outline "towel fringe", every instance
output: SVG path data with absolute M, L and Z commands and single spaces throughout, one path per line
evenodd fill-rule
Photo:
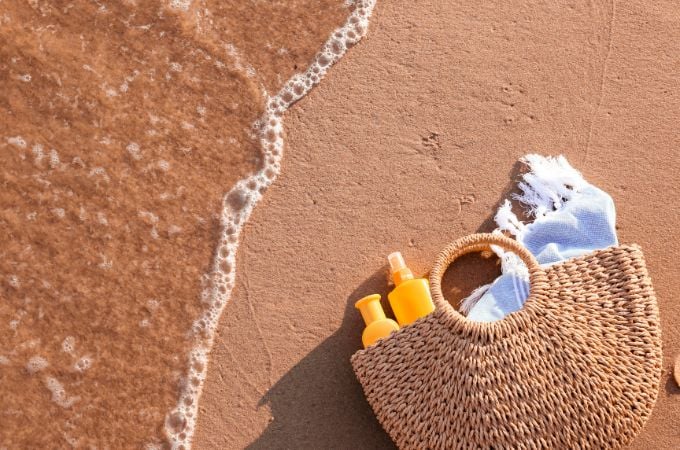
M 573 168 L 562 155 L 555 157 L 549 156 L 545 157 L 537 154 L 528 154 L 520 160 L 530 168 L 530 172 L 523 175 L 523 181 L 518 184 L 522 194 L 515 194 L 511 197 L 521 202 L 532 216 L 539 218 L 556 211 L 560 210 L 565 203 L 572 199 L 574 194 L 580 192 L 586 183 L 579 171 Z
M 512 212 L 512 205 L 509 199 L 506 199 L 503 204 L 499 208 L 494 218 L 494 219 L 498 227 L 497 231 L 505 231 L 515 236 L 519 235 L 523 230 L 525 226 L 517 217 L 515 213 Z
M 465 315 L 469 313 L 472 308 L 481 298 L 487 291 L 491 286 L 492 283 L 491 283 L 480 286 L 474 290 L 472 292 L 469 296 L 462 300 L 459 306 L 459 310 Z
M 525 209 L 529 216 L 534 217 L 534 221 L 545 217 L 558 211 L 588 184 L 584 179 L 579 171 L 572 167 L 564 156 L 544 156 L 536 154 L 527 154 L 519 160 L 531 169 L 522 176 L 522 180 L 518 184 L 521 194 L 512 194 L 511 198 L 518 201 Z M 522 243 L 527 224 L 521 221 L 513 211 L 510 199 L 506 199 L 499 208 L 494 218 L 497 225 L 495 232 L 506 232 Z M 525 266 L 517 256 L 496 246 L 491 246 L 493 250 L 501 260 L 501 267 L 503 274 L 514 274 L 524 279 L 528 279 L 528 272 Z M 460 309 L 465 315 L 471 310 L 492 284 L 480 286 L 460 303 Z
M 533 154 L 528 154 L 519 160 L 529 167 L 530 171 L 524 174 L 518 185 L 521 193 L 512 195 L 512 199 L 519 201 L 524 207 L 529 215 L 539 219 L 560 210 L 575 194 L 580 192 L 587 183 L 578 170 L 574 169 L 562 155 L 556 157 Z M 521 241 L 526 225 L 520 221 L 512 209 L 512 204 L 508 198 L 499 208 L 494 218 L 499 231 L 506 231 Z

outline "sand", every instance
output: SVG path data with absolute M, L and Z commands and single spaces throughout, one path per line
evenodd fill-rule
M 673 359 L 680 349 L 680 307 L 675 296 L 679 279 L 675 259 L 680 252 L 677 199 L 680 98 L 674 88 L 678 85 L 680 20 L 675 2 L 644 3 L 576 2 L 554 6 L 516 1 L 484 7 L 463 2 L 412 2 L 397 0 L 377 4 L 367 37 L 331 70 L 324 82 L 291 110 L 286 118 L 287 147 L 281 175 L 267 193 L 246 226 L 237 260 L 237 284 L 222 319 L 200 408 L 195 448 L 393 448 L 391 442 L 372 415 L 349 366 L 349 356 L 360 347 L 361 319 L 352 304 L 363 294 L 387 292 L 385 255 L 400 249 L 414 270 L 424 274 L 442 246 L 458 236 L 493 229 L 492 217 L 500 201 L 507 196 L 522 169 L 516 162 L 525 153 L 564 154 L 586 179 L 610 193 L 617 204 L 619 240 L 642 245 L 660 302 L 664 345 L 664 372 L 658 402 L 647 426 L 631 447 L 670 449 L 680 444 L 680 390 L 672 379 Z M 455 302 L 477 285 L 494 277 L 498 270 L 491 261 L 469 256 L 455 264 L 444 285 L 448 297 Z
M 0 448 L 52 448 L 63 447 L 135 448 L 163 443 L 165 418 L 179 400 L 179 391 L 187 382 L 188 349 L 193 345 L 192 324 L 206 307 L 201 298 L 203 276 L 210 268 L 220 229 L 219 215 L 222 197 L 237 181 L 260 165 L 260 148 L 251 125 L 263 112 L 267 93 L 275 92 L 290 76 L 306 67 L 332 30 L 344 22 L 350 11 L 342 0 L 245 3 L 241 1 L 79 2 L 0 2 L 0 286 Z

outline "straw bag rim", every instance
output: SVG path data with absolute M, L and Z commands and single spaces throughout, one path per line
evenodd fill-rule
M 441 307 L 436 303 L 435 311 L 430 315 L 418 319 L 412 325 L 429 320 L 431 316 L 436 316 L 436 321 L 447 326 L 451 333 L 463 335 L 485 335 L 491 340 L 508 336 L 520 331 L 529 325 L 538 316 L 545 315 L 546 311 L 539 301 L 526 302 L 521 309 L 509 314 L 501 320 L 493 322 L 479 322 L 468 319 L 453 308 L 442 295 L 442 300 L 447 304 L 448 308 Z M 637 243 L 614 245 L 601 249 L 594 250 L 583 255 L 555 263 L 560 264 L 565 262 L 584 263 L 608 253 L 615 249 L 641 251 L 641 247 Z M 409 332 L 412 326 L 404 327 L 366 348 L 356 351 L 352 358 L 360 354 L 376 352 L 388 341 L 400 334 Z M 534 300 L 538 300 L 538 289 L 534 288 L 530 293 Z M 540 295 L 547 299 L 550 295 L 544 290 L 540 290 Z M 461 321 L 454 313 L 466 319 Z M 432 269 L 430 275 L 430 284 L 432 281 Z M 435 296 L 433 291 L 433 301 Z
M 524 330 L 534 322 L 537 316 L 543 316 L 546 312 L 542 305 L 549 297 L 547 272 L 538 262 L 531 252 L 519 242 L 500 233 L 478 233 L 465 236 L 455 240 L 448 245 L 439 253 L 431 270 L 429 278 L 431 291 L 439 320 L 446 324 L 452 332 L 467 335 L 483 335 L 492 340 L 510 335 Z M 441 280 L 449 265 L 458 257 L 468 253 L 485 250 L 489 250 L 491 245 L 496 245 L 509 250 L 517 254 L 527 266 L 529 273 L 529 294 L 523 306 L 518 310 L 507 315 L 500 320 L 489 322 L 480 322 L 469 319 L 454 308 L 443 295 L 441 288 Z M 603 249 L 599 249 L 580 256 L 555 263 L 586 261 L 608 252 L 615 248 L 641 249 L 636 243 L 626 245 L 614 245 Z
M 546 273 L 531 252 L 519 242 L 499 233 L 478 233 L 465 236 L 455 240 L 445 247 L 438 255 L 430 272 L 430 286 L 433 300 L 442 320 L 455 328 L 451 331 L 500 337 L 523 329 L 531 323 L 535 315 L 540 312 L 540 304 L 537 309 L 537 297 L 544 295 L 548 285 Z M 447 269 L 456 259 L 465 254 L 490 250 L 492 246 L 497 246 L 515 253 L 524 262 L 529 272 L 529 294 L 522 308 L 506 316 L 500 320 L 492 322 L 480 322 L 469 319 L 458 311 L 447 301 L 442 292 L 441 285 L 442 278 Z

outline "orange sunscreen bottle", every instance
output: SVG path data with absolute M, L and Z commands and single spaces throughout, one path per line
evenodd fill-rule
M 355 307 L 359 309 L 366 325 L 366 327 L 362 335 L 362 341 L 365 348 L 373 344 L 379 339 L 387 337 L 394 331 L 398 330 L 399 326 L 394 320 L 386 318 L 384 311 L 380 303 L 380 294 L 373 294 L 365 297 L 359 300 L 355 303 Z
M 431 297 L 428 280 L 424 278 L 415 278 L 412 272 L 406 265 L 400 251 L 389 254 L 388 259 L 391 271 L 391 275 L 395 285 L 395 289 L 388 294 L 388 299 L 398 323 L 402 327 L 410 324 L 416 320 L 429 314 L 434 311 L 435 307 Z

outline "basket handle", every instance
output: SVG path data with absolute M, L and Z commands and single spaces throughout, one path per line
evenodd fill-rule
M 454 309 L 444 297 L 441 287 L 441 282 L 443 275 L 450 264 L 460 256 L 470 253 L 490 250 L 492 244 L 515 253 L 526 265 L 529 271 L 530 289 L 532 289 L 540 283 L 543 271 L 533 254 L 517 241 L 497 233 L 479 233 L 466 236 L 456 240 L 439 253 L 430 272 L 429 280 L 434 303 L 438 309 L 453 310 L 459 317 L 465 317 Z

